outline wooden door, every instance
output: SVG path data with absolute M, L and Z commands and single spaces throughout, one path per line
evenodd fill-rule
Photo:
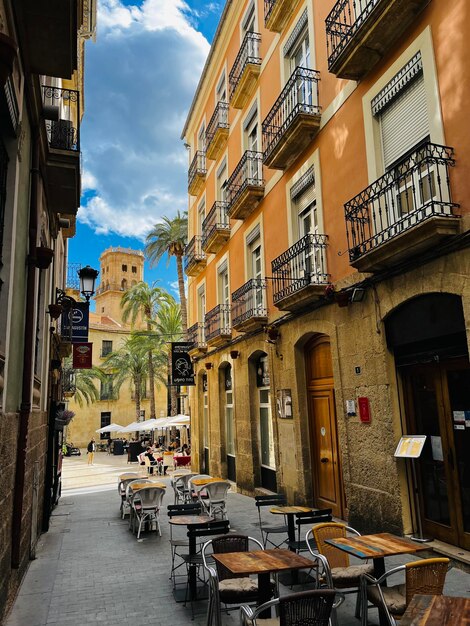
M 308 344 L 306 352 L 310 444 L 312 464 L 314 503 L 318 508 L 332 508 L 334 516 L 342 517 L 344 512 L 343 502 L 342 473 L 338 448 L 334 388 L 330 346 L 328 337 L 321 337 Z
M 418 470 L 419 494 L 424 532 L 431 537 L 470 549 L 470 459 L 468 453 L 470 446 L 470 367 L 467 360 L 454 360 L 447 363 L 414 366 L 404 370 L 407 417 L 411 433 L 427 435 L 427 439 L 417 466 Z

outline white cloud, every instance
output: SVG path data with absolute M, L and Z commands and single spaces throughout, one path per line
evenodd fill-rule
M 162 216 L 170 216 L 186 208 L 188 156 L 180 140 L 180 133 L 209 48 L 208 42 L 192 23 L 194 15 L 184 0 L 145 0 L 134 6 L 126 6 L 119 0 L 100 0 L 99 7 L 97 44 L 87 46 L 86 109 L 81 135 L 84 162 L 83 191 L 94 191 L 79 212 L 79 219 L 89 225 L 98 233 L 114 233 L 144 238 L 146 233 Z

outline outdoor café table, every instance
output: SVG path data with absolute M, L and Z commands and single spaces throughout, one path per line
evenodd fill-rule
M 412 599 L 400 621 L 400 626 L 462 626 L 470 624 L 470 598 L 426 595 L 415 595 Z
M 326 540 L 327 543 L 360 559 L 367 559 L 372 558 L 374 567 L 374 575 L 377 579 L 385 573 L 385 557 L 403 554 L 411 554 L 420 551 L 429 549 L 428 547 L 388 533 L 330 539 Z M 388 622 L 385 613 L 379 610 L 380 626 L 387 626 Z
M 150 482 L 133 482 L 129 487 L 133 490 L 131 491 L 136 491 L 140 489 L 152 487 L 156 487 L 164 489 L 166 489 L 166 485 L 164 483 L 157 481 L 153 481 L 149 478 Z
M 129 480 L 133 478 L 136 479 L 138 478 L 135 473 L 122 473 L 124 474 L 119 475 L 118 480 L 120 481 Z
M 270 581 L 270 574 L 307 568 L 311 568 L 313 564 L 311 560 L 289 550 L 281 549 L 271 549 L 253 551 L 212 554 L 213 558 L 235 575 L 247 576 L 251 574 L 258 574 L 258 602 L 260 605 L 270 600 L 272 593 Z M 269 617 L 269 611 L 266 614 L 259 617 Z
M 215 518 L 205 515 L 178 515 L 169 519 L 169 524 L 176 526 L 185 526 L 189 529 L 192 525 L 204 524 L 213 521 Z M 190 563 L 189 566 L 189 587 L 192 600 L 197 600 L 197 586 L 196 567 Z M 189 535 L 189 557 L 196 555 L 196 538 Z M 181 602 L 186 601 L 186 593 L 178 593 L 180 590 L 174 590 L 174 597 L 177 602 Z
M 224 479 L 223 478 L 219 478 L 209 477 L 211 478 L 206 478 L 192 479 L 191 482 L 194 486 L 203 486 L 207 484 L 215 482 L 224 481 Z

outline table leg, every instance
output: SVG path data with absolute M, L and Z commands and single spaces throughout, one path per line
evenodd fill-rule
M 287 515 L 288 533 L 288 538 L 290 543 L 295 541 L 295 532 L 294 515 L 290 514 Z M 295 548 L 291 546 L 288 546 L 290 550 L 295 552 Z
M 374 577 L 377 579 L 381 577 L 385 572 L 385 561 L 383 557 L 373 559 L 374 569 Z M 389 622 L 386 613 L 381 609 L 379 609 L 379 622 L 380 626 L 389 626 Z M 382 582 L 382 586 L 387 586 L 386 581 Z
M 270 600 L 271 598 L 271 592 L 270 573 L 258 573 L 258 586 L 259 596 L 258 600 L 260 605 Z M 259 617 L 262 619 L 266 618 L 270 618 L 270 609 L 262 612 Z
M 196 600 L 197 594 L 197 570 L 196 565 L 190 562 L 189 565 L 189 585 L 190 595 L 192 600 Z M 190 557 L 196 555 L 196 538 L 192 536 L 189 536 L 189 553 Z

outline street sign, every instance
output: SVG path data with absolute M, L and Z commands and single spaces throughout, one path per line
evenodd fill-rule
M 69 311 L 65 310 L 62 314 L 61 323 L 61 336 L 65 339 L 70 339 L 72 343 L 86 342 L 88 340 L 89 318 L 89 304 L 85 302 L 78 302 L 72 305 Z
M 84 342 L 82 343 L 73 343 L 73 369 L 92 369 L 92 342 Z
M 185 386 L 195 386 L 193 366 L 188 351 L 194 344 L 190 342 L 173 342 L 171 345 L 171 357 L 172 361 L 171 382 L 172 385 Z

